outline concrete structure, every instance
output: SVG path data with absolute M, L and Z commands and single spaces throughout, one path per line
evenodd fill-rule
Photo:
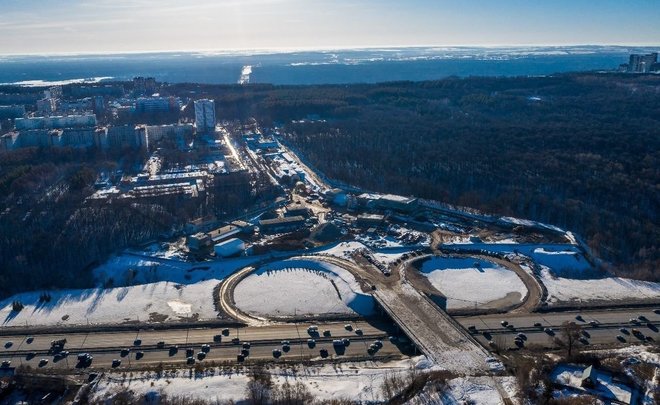
M 362 214 L 357 217 L 357 221 L 358 225 L 367 227 L 380 226 L 384 221 L 384 216 L 376 214 Z
M 245 243 L 241 240 L 237 238 L 233 238 L 216 244 L 214 246 L 214 251 L 216 256 L 223 257 L 227 257 L 239 254 L 245 250 Z
M 200 232 L 193 235 L 190 235 L 186 238 L 189 249 L 194 250 L 198 250 L 211 244 L 211 240 L 208 235 L 202 232 Z
M 0 119 L 11 119 L 20 118 L 24 116 L 26 112 L 25 106 L 21 105 L 0 105 Z
M 180 102 L 177 98 L 173 97 L 141 97 L 136 100 L 135 109 L 135 113 L 163 113 L 172 111 L 177 110 L 180 106 Z
M 216 124 L 216 116 L 215 105 L 214 100 L 205 99 L 201 99 L 194 102 L 195 114 L 195 123 L 197 131 L 201 133 L 209 132 L 213 132 L 215 128 Z
M 97 124 L 96 114 L 85 114 L 83 115 L 71 115 L 63 116 L 43 117 L 21 118 L 16 118 L 15 125 L 16 129 L 20 130 L 41 129 L 58 129 L 65 128 L 88 127 L 95 127 Z
M 658 62 L 658 54 L 656 51 L 655 53 L 645 54 L 647 55 L 639 54 L 631 54 L 629 60 L 627 71 L 633 73 L 646 73 L 651 72 L 652 66 Z
M 230 238 L 242 232 L 242 228 L 230 224 L 214 230 L 208 233 L 208 235 L 213 242 L 216 243 Z
M 301 216 L 295 216 L 289 217 L 270 219 L 264 220 L 259 221 L 258 225 L 261 232 L 266 234 L 271 233 L 289 232 L 294 231 L 298 229 L 303 226 L 305 222 L 305 218 Z
M 150 126 L 146 126 L 146 134 L 149 142 L 156 142 L 165 138 L 182 140 L 186 138 L 186 136 L 192 137 L 193 131 L 193 124 L 172 124 L 170 125 Z
M 375 194 L 365 193 L 358 196 L 357 198 L 360 204 L 370 208 L 374 208 L 384 210 L 392 210 L 409 213 L 416 209 L 418 206 L 418 200 L 415 198 L 409 198 L 401 196 L 389 194 Z

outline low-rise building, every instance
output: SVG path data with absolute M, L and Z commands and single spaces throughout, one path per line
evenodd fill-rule
M 295 231 L 303 226 L 305 222 L 305 218 L 301 216 L 295 216 L 291 217 L 288 217 L 269 219 L 259 221 L 258 225 L 261 232 L 266 234 L 271 233 L 279 233 Z
M 190 250 L 198 250 L 210 246 L 211 240 L 207 234 L 202 232 L 200 232 L 193 235 L 188 235 L 186 239 L 187 244 Z
M 233 238 L 228 240 L 218 243 L 214 245 L 214 251 L 216 256 L 223 257 L 227 257 L 236 255 L 242 253 L 245 249 L 245 243 L 241 240 L 237 238 Z

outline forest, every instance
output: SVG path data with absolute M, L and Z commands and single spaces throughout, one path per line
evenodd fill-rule
M 285 141 L 297 148 L 308 161 L 328 177 L 370 190 L 434 199 L 491 213 L 521 217 L 549 223 L 577 233 L 615 272 L 630 277 L 658 280 L 660 225 L 658 221 L 660 173 L 660 76 L 652 75 L 579 73 L 540 77 L 494 78 L 448 78 L 440 81 L 318 86 L 206 86 L 190 84 L 174 85 L 168 88 L 178 94 L 192 93 L 215 98 L 219 118 L 230 119 L 258 118 L 263 124 L 277 123 L 284 126 Z

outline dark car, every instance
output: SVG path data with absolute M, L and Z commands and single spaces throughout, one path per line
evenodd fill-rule
M 113 359 L 112 362 L 111 366 L 112 368 L 116 368 L 120 366 L 121 364 L 121 360 L 119 359 Z

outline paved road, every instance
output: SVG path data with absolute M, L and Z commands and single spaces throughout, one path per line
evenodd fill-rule
M 207 360 L 228 360 L 235 361 L 240 348 L 232 343 L 232 338 L 238 338 L 242 342 L 249 342 L 253 344 L 249 358 L 272 358 L 272 349 L 278 346 L 281 340 L 289 340 L 294 344 L 289 354 L 284 354 L 283 359 L 311 358 L 319 355 L 320 348 L 325 347 L 332 354 L 332 338 L 349 337 L 353 343 L 347 349 L 344 356 L 367 356 L 366 348 L 377 339 L 383 340 L 384 346 L 377 355 L 400 355 L 400 350 L 387 340 L 387 336 L 394 333 L 394 325 L 382 322 L 351 322 L 353 330 L 346 330 L 343 323 L 317 323 L 320 331 L 330 330 L 330 337 L 317 337 L 318 344 L 313 350 L 307 347 L 307 328 L 312 323 L 300 324 L 282 324 L 265 327 L 250 327 L 230 329 L 228 336 L 222 336 L 222 343 L 213 343 L 213 336 L 221 333 L 221 329 L 201 329 L 128 332 L 113 332 L 34 335 L 34 342 L 27 344 L 27 335 L 0 336 L 0 359 L 11 359 L 12 365 L 27 364 L 36 367 L 41 358 L 49 359 L 49 364 L 45 367 L 75 367 L 75 354 L 88 351 L 94 355 L 94 367 L 108 367 L 114 358 L 121 359 L 119 351 L 123 348 L 131 348 L 133 352 L 140 350 L 145 352 L 144 358 L 138 363 L 161 362 L 171 363 L 185 361 L 184 348 L 192 347 L 199 351 L 202 344 L 212 344 L 212 349 Z M 67 342 L 65 349 L 72 352 L 68 362 L 64 360 L 54 364 L 52 357 L 47 354 L 51 340 L 66 338 Z M 181 349 L 177 355 L 170 357 L 167 348 L 171 345 L 176 345 Z M 157 349 L 156 344 L 163 340 L 167 346 L 165 350 Z M 35 352 L 36 356 L 30 360 L 25 359 L 28 352 Z M 138 338 L 142 341 L 139 349 L 132 344 Z M 360 337 L 354 330 L 358 328 L 363 331 Z M 128 364 L 128 357 L 121 362 Z M 133 353 L 131 354 L 132 361 L 136 361 Z M 302 354 L 300 349 L 301 345 L 294 342 L 302 343 Z M 7 342 L 13 343 L 7 347 Z
M 554 338 L 561 338 L 561 324 L 567 321 L 581 325 L 589 345 L 600 344 L 624 345 L 631 343 L 642 343 L 641 339 L 630 334 L 623 333 L 618 329 L 623 328 L 630 331 L 634 328 L 639 330 L 645 336 L 649 336 L 656 342 L 660 341 L 660 315 L 649 309 L 615 309 L 611 310 L 602 310 L 544 313 L 518 314 L 506 314 L 460 317 L 456 317 L 457 321 L 465 327 L 473 326 L 477 328 L 478 333 L 473 335 L 483 344 L 487 346 L 490 339 L 501 347 L 515 347 L 514 338 L 517 333 L 522 332 L 528 337 L 526 346 L 555 347 Z M 636 325 L 630 322 L 630 318 L 637 318 L 642 315 L 651 323 L 651 327 L 647 326 L 647 321 L 641 321 Z M 513 329 L 504 328 L 500 323 L 506 321 L 513 325 Z M 547 327 L 552 328 L 556 335 L 552 336 L 543 330 Z M 598 327 L 590 325 L 592 321 L 598 323 Z M 535 327 L 533 323 L 540 323 L 542 327 Z M 623 341 L 617 339 L 617 335 L 621 335 Z

